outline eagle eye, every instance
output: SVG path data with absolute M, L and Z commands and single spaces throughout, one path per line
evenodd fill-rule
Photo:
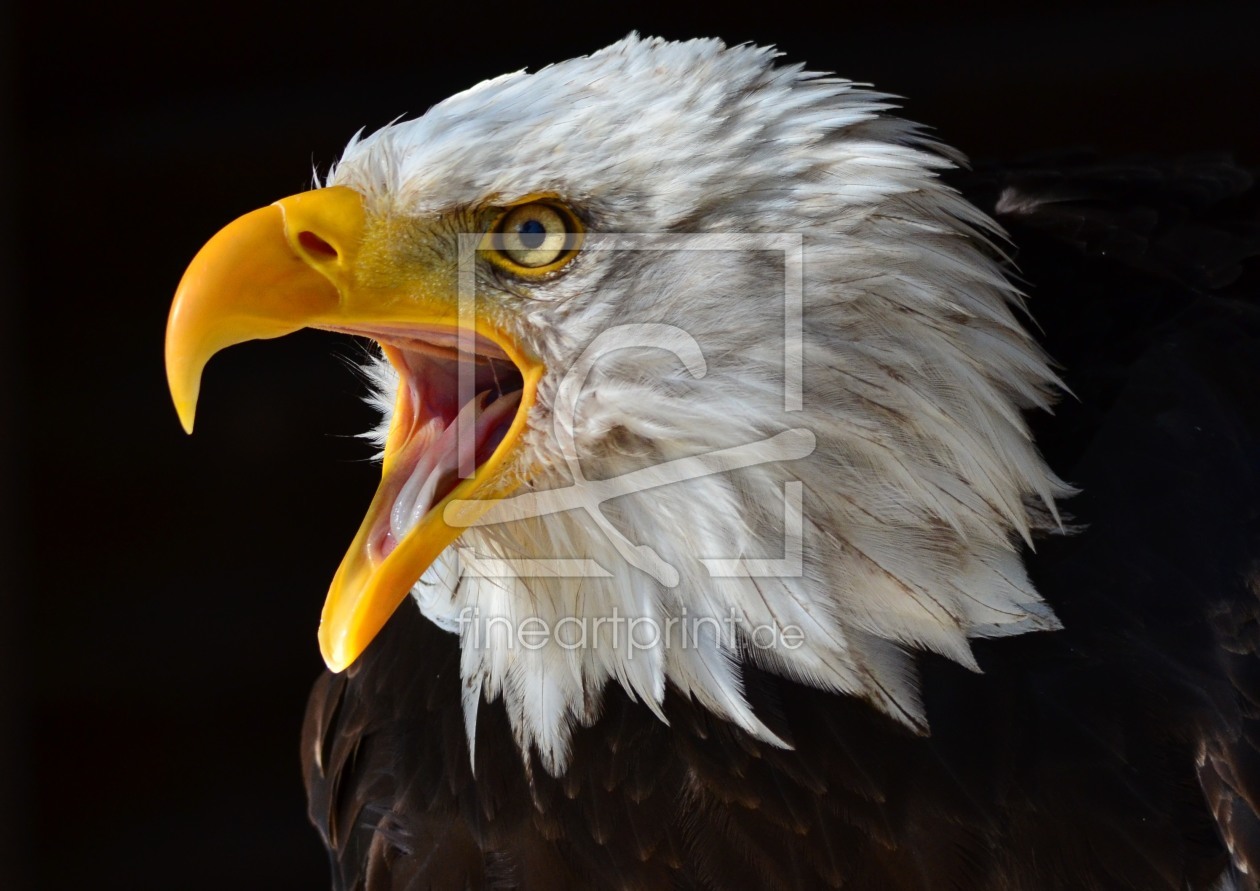
M 581 233 L 580 224 L 568 209 L 554 203 L 537 201 L 509 208 L 494 224 L 484 247 L 496 263 L 519 275 L 533 276 L 554 271 L 568 263 L 577 254 Z

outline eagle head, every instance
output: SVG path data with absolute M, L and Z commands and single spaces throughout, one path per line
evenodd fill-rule
M 810 685 L 860 697 L 908 726 L 925 730 L 912 651 L 927 648 L 976 669 L 968 641 L 1058 626 L 1022 570 L 1021 543 L 1057 521 L 1054 501 L 1068 492 L 1040 458 L 1020 412 L 1049 405 L 1058 382 L 1017 317 L 1020 297 L 1001 269 L 996 226 L 937 178 L 959 158 L 889 111 L 890 99 L 851 82 L 774 64 L 774 51 L 707 40 L 675 43 L 631 37 L 585 58 L 496 78 L 351 143 L 322 186 L 244 216 L 217 234 L 192 261 L 173 303 L 167 335 L 168 377 L 178 412 L 190 430 L 201 371 L 211 354 L 230 344 L 311 327 L 369 337 L 381 347 L 368 369 L 381 410 L 382 483 L 329 591 L 318 638 L 331 670 L 350 666 L 408 594 L 430 620 L 461 637 L 464 708 L 471 747 L 479 702 L 503 699 L 522 753 L 536 752 L 552 773 L 566 768 L 572 728 L 598 718 L 603 689 L 615 682 L 660 716 L 666 695 L 688 696 L 765 741 L 782 744 L 747 704 L 740 673 L 750 663 Z

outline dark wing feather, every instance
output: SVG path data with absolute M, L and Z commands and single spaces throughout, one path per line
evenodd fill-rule
M 1077 511 L 1114 506 L 1129 512 L 1126 528 L 1093 528 L 1084 543 L 1146 558 L 1145 565 L 1131 569 L 1145 602 L 1110 596 L 1108 606 L 1130 611 L 1128 648 L 1153 647 L 1157 652 L 1135 652 L 1135 661 L 1178 669 L 1165 683 L 1193 691 L 1178 720 L 1193 727 L 1201 781 L 1219 832 L 1235 862 L 1237 888 L 1255 888 L 1259 861 L 1260 718 L 1260 585 L 1260 258 L 1260 199 L 1253 174 L 1221 156 L 1103 162 L 1081 152 L 999 169 L 980 169 L 973 178 L 974 195 L 1010 231 L 1048 349 L 1065 367 L 1065 380 L 1079 399 L 1064 402 L 1055 418 L 1038 420 L 1038 440 L 1053 462 L 1085 486 Z
M 336 889 L 510 888 L 743 889 L 1075 889 L 1167 891 L 1214 888 L 1232 863 L 1238 888 L 1253 888 L 1260 838 L 1257 828 L 1260 607 L 1254 582 L 1260 554 L 1260 303 L 1257 299 L 1258 201 L 1248 173 L 1221 159 L 1110 164 L 1075 155 L 959 176 L 970 197 L 1009 228 L 1034 313 L 1076 399 L 1063 401 L 1054 418 L 1033 419 L 1052 465 L 1086 490 L 1070 507 L 1085 531 L 1041 542 L 1028 561 L 1033 578 L 1065 623 L 1065 631 L 976 644 L 982 676 L 928 654 L 919 657 L 932 736 L 918 737 L 860 702 L 810 689 L 750 667 L 746 686 L 759 715 L 795 746 L 790 752 L 759 743 L 671 690 L 667 726 L 613 687 L 598 723 L 576 731 L 571 769 L 554 779 L 533 758 L 526 771 L 500 704 L 481 706 L 474 776 L 470 769 L 461 713 L 457 642 L 405 603 L 359 663 L 343 676 L 324 676 L 312 694 L 302 746 L 313 820 L 330 846 Z
M 1219 718 L 1204 736 L 1200 756 L 1200 778 L 1214 815 L 1239 873 L 1254 876 L 1260 873 L 1260 703 L 1260 566 L 1259 562 L 1250 573 L 1250 601 L 1219 604 L 1209 617 L 1220 644 L 1220 658 L 1236 693 L 1225 718 Z

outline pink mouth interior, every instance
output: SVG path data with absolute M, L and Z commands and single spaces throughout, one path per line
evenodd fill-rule
M 523 389 L 523 376 L 498 346 L 478 335 L 471 352 L 460 352 L 455 329 L 413 330 L 374 330 L 370 335 L 386 345 L 387 356 L 400 374 L 400 396 L 392 423 L 391 441 L 397 436 L 399 425 L 406 425 L 405 440 L 392 451 L 388 475 L 384 482 L 391 505 L 377 516 L 369 538 L 368 551 L 371 562 L 377 566 L 421 520 L 460 484 L 461 455 L 465 470 L 482 467 L 502 442 L 519 410 Z M 461 367 L 467 379 L 461 388 Z

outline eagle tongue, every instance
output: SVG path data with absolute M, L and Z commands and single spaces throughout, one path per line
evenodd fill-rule
M 470 413 L 476 414 L 483 405 L 487 393 L 482 392 L 462 406 L 458 414 L 421 453 L 416 464 L 395 500 L 390 513 L 390 529 L 394 542 L 400 541 L 431 508 L 439 482 L 458 468 L 459 432 L 463 418 Z
M 500 397 L 487 406 L 491 391 L 483 391 L 462 406 L 458 414 L 423 451 L 395 500 L 390 512 L 390 531 L 381 556 L 386 556 L 423 517 L 458 485 L 459 452 L 470 453 L 478 466 L 489 458 L 502 440 L 520 402 L 521 391 L 514 391 Z M 460 441 L 461 420 L 467 417 L 472 423 L 474 434 L 470 440 Z

